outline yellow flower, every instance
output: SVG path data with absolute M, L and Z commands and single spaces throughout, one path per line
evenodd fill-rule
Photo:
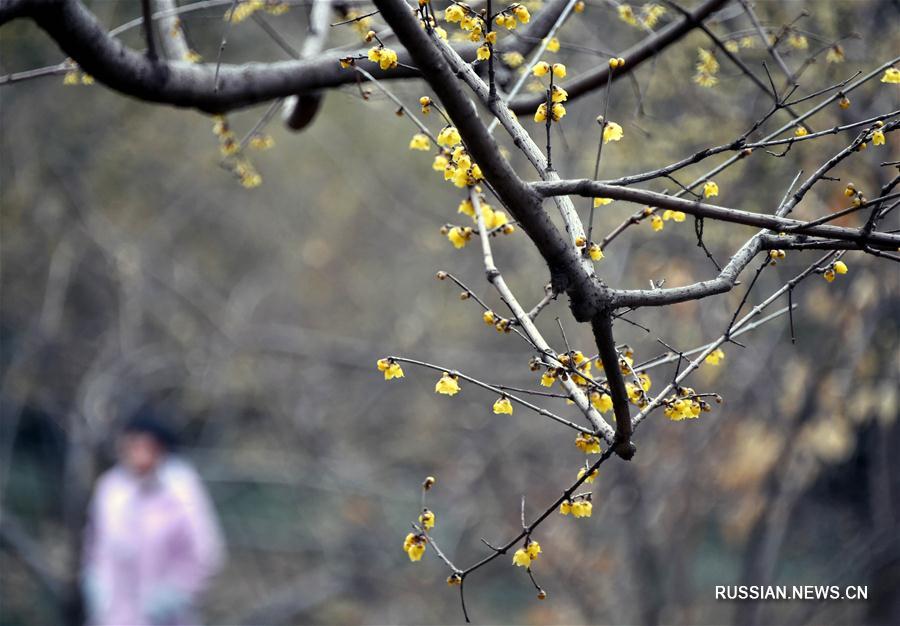
M 76 85 L 79 83 L 79 73 L 75 70 L 70 70 L 65 73 L 64 77 L 63 84 L 67 86 Z
M 547 108 L 546 103 L 541 103 L 538 107 L 534 115 L 534 121 L 537 123 L 545 122 L 547 119 Z
M 609 198 L 602 198 L 598 197 L 593 199 L 593 207 L 597 208 L 604 205 L 607 205 L 613 202 L 613 200 Z
M 383 70 L 391 69 L 397 67 L 398 63 L 398 55 L 394 50 L 382 47 L 374 47 L 369 50 L 367 57 L 370 61 L 378 63 L 380 68 Z
M 893 84 L 900 84 L 900 70 L 892 67 L 886 69 L 884 74 L 880 80 L 880 82 L 884 83 Z
M 602 250 L 598 244 L 592 243 L 588 248 L 588 254 L 590 258 L 594 261 L 601 261 L 604 257 Z
M 725 359 L 725 352 L 720 348 L 718 348 L 714 351 L 705 357 L 705 363 L 712 365 L 719 365 L 721 360 Z
M 446 155 L 439 154 L 435 156 L 432 166 L 432 169 L 436 171 L 444 171 L 447 167 L 449 163 L 449 160 Z
M 546 50 L 550 52 L 558 52 L 560 48 L 560 43 L 557 37 L 552 37 L 547 41 Z
M 563 515 L 569 515 L 572 510 L 572 505 L 571 501 L 567 499 L 563 501 L 560 505 L 559 509 L 559 513 Z
M 522 54 L 515 51 L 511 51 L 503 54 L 501 58 L 506 65 L 513 69 L 518 67 L 524 62 L 524 58 Z
M 573 9 L 575 13 L 583 13 L 585 9 L 585 2 L 582 0 L 578 0 L 575 5 Z
M 491 55 L 490 47 L 486 44 L 483 44 L 477 49 L 476 54 L 477 59 L 483 61 L 489 59 Z
M 618 15 L 621 20 L 628 24 L 637 27 L 638 23 L 633 10 L 631 6 L 627 4 L 620 4 L 618 7 Z
M 430 150 L 431 146 L 429 137 L 422 133 L 417 133 L 411 138 L 409 145 L 409 149 L 414 150 L 426 151 Z
M 536 541 L 529 541 L 525 549 L 527 553 L 531 560 L 537 559 L 538 555 L 542 552 L 540 544 Z
M 409 533 L 405 539 L 404 544 L 404 550 L 411 561 L 415 562 L 420 561 L 425 551 L 426 543 L 426 539 L 422 536 Z
M 826 54 L 826 61 L 829 63 L 840 63 L 844 61 L 845 56 L 843 48 L 838 44 L 834 44 L 828 51 Z
M 843 96 L 839 101 L 838 105 L 842 109 L 848 109 L 851 105 L 851 101 L 845 96 Z
M 426 508 L 419 517 L 419 521 L 422 526 L 425 530 L 431 530 L 435 525 L 435 515 L 433 512 Z
M 513 414 L 513 409 L 512 405 L 510 401 L 506 396 L 501 396 L 493 405 L 493 412 L 496 414 Z
M 637 377 L 639 381 L 640 385 L 644 392 L 648 392 L 652 385 L 652 381 L 649 375 L 645 372 L 640 372 Z
M 601 394 L 601 393 L 594 391 L 590 395 L 591 404 L 599 411 L 602 413 L 609 411 L 613 405 L 612 400 L 610 395 L 606 393 Z
M 516 6 L 514 10 L 515 17 L 523 24 L 525 24 L 529 22 L 531 18 L 530 14 L 528 10 L 525 6 L 520 4 L 521 5 Z
M 555 77 L 560 78 L 565 78 L 567 73 L 566 65 L 559 63 L 554 63 L 552 66 L 552 72 Z
M 788 41 L 789 45 L 796 49 L 801 50 L 808 49 L 808 39 L 803 35 L 794 33 L 789 36 Z
M 444 18 L 447 22 L 454 23 L 460 22 L 465 15 L 464 9 L 458 5 L 451 5 L 445 9 Z
M 474 208 L 470 200 L 467 198 L 462 200 L 458 206 L 458 213 L 464 214 L 474 219 L 475 217 L 475 213 Z
M 538 77 L 542 77 L 546 75 L 550 72 L 550 64 L 544 61 L 541 61 L 534 65 L 532 72 L 534 76 Z
M 608 143 L 611 141 L 620 141 L 624 134 L 622 127 L 617 122 L 607 122 L 604 127 L 603 132 L 603 142 Z
M 642 20 L 643 25 L 649 28 L 653 28 L 657 23 L 660 17 L 666 13 L 665 7 L 654 3 L 647 3 L 642 8 L 643 15 Z
M 441 130 L 437 138 L 437 141 L 439 145 L 450 148 L 455 146 L 461 142 L 461 137 L 457 129 L 452 126 L 448 126 Z
M 456 249 L 460 249 L 464 247 L 472 236 L 472 229 L 468 227 L 463 228 L 456 226 L 447 231 L 447 239 L 453 244 Z
M 448 585 L 453 586 L 462 584 L 462 577 L 457 573 L 452 573 L 446 580 Z
M 671 219 L 676 222 L 683 222 L 686 217 L 685 213 L 678 211 L 674 211 L 667 208 L 663 213 L 663 220 L 667 221 Z
M 882 130 L 878 129 L 873 132 L 872 137 L 872 142 L 874 146 L 883 145 L 885 144 L 885 136 Z
M 732 53 L 736 53 L 739 51 L 740 47 L 737 41 L 733 40 L 725 41 L 725 49 Z
M 556 377 L 548 370 L 541 376 L 540 384 L 545 387 L 552 387 L 552 386 L 556 379 Z
M 718 73 L 720 66 L 713 53 L 707 49 L 703 48 L 698 48 L 698 63 L 695 65 L 696 73 L 693 78 L 694 82 L 704 87 L 713 87 L 718 81 L 716 74 Z
M 94 84 L 95 80 L 91 75 L 87 74 L 82 74 L 81 79 L 81 83 L 84 85 L 90 85 Z
M 799 126 L 795 128 L 794 132 L 794 136 L 797 137 L 801 137 L 805 136 L 809 133 L 808 132 L 805 127 Z
M 250 147 L 257 150 L 264 150 L 269 149 L 274 146 L 274 140 L 271 135 L 264 133 L 254 133 L 249 142 Z
M 834 270 L 830 268 L 823 273 L 823 278 L 829 283 L 834 281 L 836 276 Z
M 445 371 L 442 376 L 436 384 L 435 387 L 435 392 L 441 394 L 452 396 L 458 393 L 460 389 L 456 376 L 452 376 Z
M 497 35 L 496 31 L 489 31 L 485 36 L 485 41 L 488 43 L 492 45 L 496 44 Z
M 378 370 L 384 373 L 384 380 L 390 380 L 396 378 L 400 378 L 404 377 L 404 373 L 399 363 L 390 359 L 378 359 L 377 364 Z
M 524 548 L 519 548 L 514 554 L 512 561 L 514 565 L 521 567 L 529 567 L 531 563 L 531 558 L 528 553 Z
M 566 110 L 563 104 L 559 103 L 553 103 L 551 109 L 551 117 L 554 122 L 558 121 L 563 118 L 566 114 Z
M 574 517 L 579 518 L 586 517 L 590 517 L 592 512 L 592 505 L 590 501 L 585 500 L 581 500 L 572 503 L 572 513 Z
M 586 477 L 584 483 L 593 483 L 598 475 L 600 470 L 596 469 L 590 473 L 587 478 Z M 584 476 L 587 471 L 587 468 L 583 468 L 579 470 L 577 477 L 579 480 Z
M 839 260 L 834 263 L 833 267 L 836 273 L 842 275 L 848 273 L 848 268 L 846 264 L 842 261 Z
M 497 316 L 490 310 L 488 310 L 483 313 L 483 320 L 488 326 L 493 326 L 497 320 Z
M 586 454 L 600 454 L 600 444 L 598 439 L 593 435 L 581 432 L 576 438 L 575 444 L 577 448 Z
M 664 222 L 662 218 L 658 214 L 654 213 L 650 219 L 650 223 L 653 230 L 657 232 L 663 230 L 664 226 Z
M 558 103 L 565 102 L 568 98 L 568 94 L 566 90 L 561 87 L 554 85 L 551 91 L 551 101 L 554 103 Z
M 704 185 L 703 189 L 703 193 L 705 198 L 709 198 L 714 196 L 718 196 L 719 192 L 719 188 L 716 182 L 712 181 L 707 181 Z

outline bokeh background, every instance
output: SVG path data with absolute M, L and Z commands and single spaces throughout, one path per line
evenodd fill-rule
M 411 565 L 400 545 L 418 511 L 421 480 L 437 476 L 428 504 L 439 516 L 435 536 L 454 561 L 466 565 L 487 554 L 479 538 L 498 543 L 517 533 L 521 495 L 533 515 L 570 483 L 583 460 L 568 431 L 518 408 L 512 417 L 491 414 L 494 397 L 467 384 L 454 399 L 433 394 L 434 373 L 407 366 L 403 381 L 383 382 L 375 360 L 391 353 L 445 365 L 491 382 L 535 387 L 526 344 L 483 325 L 478 308 L 433 273 L 450 270 L 499 311 L 503 306 L 485 282 L 476 245 L 457 252 L 438 231 L 456 216 L 460 193 L 430 169 L 430 156 L 406 150 L 413 128 L 375 88 L 366 100 L 354 85 L 329 93 L 314 124 L 298 135 L 269 124 L 275 147 L 249 155 L 265 182 L 247 191 L 222 167 L 209 116 L 130 100 L 99 86 L 66 86 L 60 75 L 0 87 L 2 240 L 0 497 L 2 501 L 0 624 L 78 623 L 77 558 L 87 499 L 96 475 L 113 463 L 116 426 L 143 402 L 154 401 L 177 425 L 186 454 L 208 484 L 228 540 L 229 562 L 203 602 L 209 624 L 461 622 L 458 594 L 444 583 L 448 572 L 432 554 Z M 656 414 L 637 431 L 638 455 L 628 464 L 612 459 L 595 483 L 594 515 L 585 521 L 554 516 L 536 534 L 545 550 L 534 572 L 550 596 L 539 602 L 524 572 L 501 558 L 466 581 L 469 611 L 481 623 L 774 623 L 799 624 L 900 623 L 900 473 L 897 401 L 900 284 L 893 264 L 851 252 L 845 259 L 851 271 L 831 285 L 814 276 L 794 291 L 796 344 L 783 316 L 742 337 L 719 368 L 703 368 L 691 381 L 696 390 L 720 392 L 726 401 L 697 421 L 674 423 Z M 769 100 L 721 56 L 720 84 L 706 89 L 691 82 L 698 47 L 711 47 L 703 33 L 694 33 L 613 87 L 609 116 L 623 125 L 626 138 L 604 150 L 602 177 L 643 171 L 734 138 L 767 110 Z M 794 25 L 810 39 L 807 51 L 781 46 L 791 68 L 840 37 L 846 61 L 832 65 L 820 53 L 799 78 L 801 95 L 874 68 L 896 54 L 896 1 L 757 2 L 762 21 L 775 29 L 810 11 Z M 611 244 L 598 270 L 611 285 L 636 288 L 664 279 L 672 287 L 715 275 L 687 220 L 656 233 L 644 222 Z M 724 205 L 770 213 L 799 169 L 810 172 L 851 138 L 846 134 L 794 146 L 782 159 L 760 152 L 717 177 Z M 744 292 L 741 288 L 723 297 L 630 315 L 652 333 L 621 322 L 615 330 L 641 360 L 665 351 L 655 338 L 685 350 L 720 335 Z M 644 35 L 616 19 L 614 6 L 591 1 L 559 34 L 570 75 L 607 58 L 566 44 L 621 51 Z M 879 163 L 898 158 L 897 137 L 846 161 L 797 208 L 797 216 L 812 218 L 845 205 L 842 188 L 849 179 L 870 195 L 897 173 Z M 604 94 L 599 92 L 573 103 L 554 140 L 554 163 L 564 177 L 591 175 Z M 743 603 L 715 601 L 714 585 L 747 583 L 869 585 L 866 602 Z M 495 242 L 498 265 L 526 307 L 540 299 L 548 272 L 519 231 Z M 32 23 L 14 22 L 0 32 L 2 73 L 59 63 L 61 53 Z M 899 108 L 898 89 L 874 80 L 853 93 L 849 110 L 832 105 L 809 121 L 816 131 Z M 232 29 L 224 62 L 279 60 L 284 55 L 252 21 Z M 183 17 L 192 47 L 209 60 L 217 54 L 224 5 Z M 575 324 L 561 300 L 545 310 L 538 323 L 559 350 L 558 316 L 573 347 L 592 352 L 590 331 Z M 796 252 L 761 276 L 749 302 L 758 302 L 818 257 Z M 706 224 L 705 240 L 718 259 L 726 259 L 754 230 Z M 138 1 L 89 2 L 110 28 L 139 15 Z M 296 47 L 304 39 L 306 7 L 269 20 Z M 718 35 L 751 31 L 737 3 L 711 26 Z M 596 227 L 606 233 L 638 208 L 615 202 L 599 211 Z M 416 80 L 389 84 L 410 105 L 428 90 Z M 228 116 L 239 135 L 254 125 L 265 106 Z M 758 43 L 738 54 L 759 76 L 766 52 Z M 330 45 L 353 43 L 354 32 L 335 28 Z M 679 174 L 688 183 L 718 160 Z M 140 48 L 140 33 L 131 29 L 122 38 Z M 523 176 L 534 176 L 506 141 Z M 572 407 L 545 405 L 577 420 Z M 672 370 L 654 372 L 658 385 Z

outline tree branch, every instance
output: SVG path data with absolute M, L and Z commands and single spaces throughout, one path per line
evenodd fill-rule
M 729 0 L 707 0 L 690 12 L 690 17 L 670 24 L 619 55 L 625 60 L 624 68 L 613 72 L 612 81 L 622 77 L 642 63 L 660 53 L 666 48 L 680 39 L 713 13 L 724 5 Z M 572 101 L 583 95 L 607 84 L 611 70 L 605 63 L 595 69 L 585 73 L 561 86 L 568 92 L 568 101 Z M 520 96 L 510 101 L 509 106 L 515 113 L 520 114 L 534 111 L 544 98 L 541 94 Z

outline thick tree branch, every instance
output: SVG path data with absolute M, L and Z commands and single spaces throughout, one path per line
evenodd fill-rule
M 615 346 L 615 342 L 612 330 L 612 315 L 606 310 L 594 317 L 591 321 L 593 333 L 610 391 L 616 422 L 616 436 L 615 441 L 616 453 L 624 459 L 628 460 L 634 455 L 635 447 L 631 441 L 632 425 L 625 382 L 619 364 L 619 356 Z
M 352 52 L 332 50 L 309 59 L 269 63 L 252 63 L 241 65 L 221 64 L 216 89 L 215 64 L 197 64 L 179 60 L 153 63 L 144 55 L 129 48 L 113 36 L 79 0 L 0 0 L 0 26 L 14 19 L 31 18 L 87 73 L 109 88 L 145 101 L 197 109 L 212 113 L 221 113 L 275 99 L 354 83 L 357 79 L 356 72 L 340 68 L 339 59 L 346 56 L 365 56 L 367 48 Z M 527 38 L 514 39 L 496 51 L 500 54 L 508 50 L 528 52 L 553 24 L 549 17 L 524 29 Z M 420 76 L 406 51 L 398 50 L 400 66 L 386 72 L 373 63 L 370 72 L 378 79 L 402 79 Z M 454 48 L 469 62 L 475 59 L 476 44 L 461 44 Z M 546 10 L 560 12 L 564 3 L 558 0 Z
M 551 279 L 560 291 L 566 291 L 570 297 L 573 314 L 580 321 L 587 321 L 595 314 L 597 305 L 601 300 L 604 289 L 584 268 L 577 250 L 563 237 L 542 207 L 541 197 L 521 180 L 500 152 L 499 147 L 479 117 L 475 105 L 463 91 L 451 68 L 412 12 L 411 7 L 401 0 L 376 0 L 375 4 L 410 54 L 425 79 L 443 104 L 446 111 L 458 129 L 468 151 L 479 165 L 486 180 L 535 244 L 550 269 Z

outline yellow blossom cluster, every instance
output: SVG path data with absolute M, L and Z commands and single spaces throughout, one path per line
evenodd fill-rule
M 530 21 L 531 17 L 529 10 L 522 4 L 513 4 L 496 16 L 495 23 L 499 26 L 505 27 L 508 31 L 516 28 L 518 23 L 526 24 Z
M 394 359 L 388 358 L 382 358 L 377 361 L 377 369 L 384 374 L 384 380 L 391 380 L 395 378 L 404 378 L 404 373 L 399 363 L 397 363 Z
M 575 444 L 577 448 L 586 454 L 599 454 L 601 451 L 599 438 L 594 435 L 582 432 L 580 432 L 575 441 Z
M 257 187 L 262 184 L 262 178 L 251 162 L 243 156 L 240 145 L 229 125 L 227 118 L 221 115 L 215 115 L 213 119 L 213 133 L 218 137 L 220 153 L 230 166 L 233 173 L 244 187 L 250 189 Z
M 599 244 L 592 242 L 588 242 L 585 238 L 581 237 L 575 240 L 576 247 L 581 249 L 582 253 L 594 261 L 599 261 L 603 259 L 604 255 L 602 249 Z
M 63 85 L 67 86 L 82 85 L 92 85 L 95 81 L 91 75 L 81 72 L 76 69 L 71 69 L 64 74 Z
M 577 518 L 591 517 L 592 511 L 592 503 L 588 496 L 583 496 L 571 500 L 567 499 L 560 504 L 559 511 L 564 516 L 570 514 Z
M 833 282 L 838 274 L 843 275 L 849 272 L 847 265 L 842 260 L 836 261 L 828 268 L 823 272 L 823 277 L 828 283 Z
M 602 393 L 598 391 L 592 391 L 589 397 L 593 407 L 602 413 L 609 411 L 613 405 L 611 397 L 608 393 Z
M 630 4 L 619 4 L 617 8 L 618 17 L 622 21 L 632 26 L 646 28 L 650 29 L 656 26 L 660 18 L 667 12 L 664 6 L 652 2 L 642 5 L 639 16 Z
M 273 15 L 282 15 L 288 11 L 289 6 L 286 2 L 279 0 L 240 0 L 233 8 L 228 10 L 224 15 L 224 20 L 234 23 L 239 23 L 247 19 L 258 11 L 263 10 Z
M 584 483 L 593 483 L 597 477 L 599 473 L 599 469 L 594 469 L 585 479 Z M 587 472 L 588 468 L 586 467 L 580 469 L 578 473 L 577 478 L 579 481 Z
M 703 48 L 698 48 L 698 61 L 695 67 L 696 72 L 693 78 L 694 82 L 703 87 L 711 87 L 717 84 L 718 80 L 717 74 L 720 68 L 719 64 L 714 55 L 710 50 Z
M 516 566 L 529 568 L 532 562 L 536 560 L 541 552 L 541 547 L 538 542 L 529 539 L 524 548 L 519 548 L 514 554 L 512 562 Z
M 880 120 L 874 124 L 874 129 L 870 137 L 874 146 L 879 146 L 885 144 L 885 137 L 884 133 L 882 129 L 885 124 Z
M 482 318 L 485 324 L 489 326 L 493 326 L 497 331 L 499 333 L 507 333 L 511 331 L 510 320 L 496 314 L 490 310 L 486 310 L 483 314 Z
M 515 227 L 509 223 L 509 219 L 507 215 L 504 211 L 494 209 L 482 199 L 480 203 L 482 216 L 486 230 L 489 234 L 493 232 L 501 232 L 508 235 L 515 232 Z M 477 218 L 472 201 L 465 197 L 460 203 L 458 207 L 458 213 L 467 215 L 477 224 Z
M 403 548 L 411 561 L 415 562 L 420 561 L 425 551 L 427 540 L 424 535 L 420 534 L 409 533 L 404 540 Z
M 704 198 L 714 197 L 719 195 L 719 188 L 716 182 L 710 180 L 705 182 L 703 189 L 703 194 Z
M 694 390 L 686 387 L 679 387 L 677 395 L 672 396 L 664 401 L 664 413 L 671 421 L 681 421 L 687 419 L 694 419 L 698 418 L 701 412 L 707 412 L 711 411 L 711 406 L 706 402 L 696 397 Z
M 379 65 L 380 69 L 385 70 L 396 68 L 398 65 L 398 56 L 395 50 L 381 46 L 375 46 L 369 50 L 367 56 L 369 60 Z

